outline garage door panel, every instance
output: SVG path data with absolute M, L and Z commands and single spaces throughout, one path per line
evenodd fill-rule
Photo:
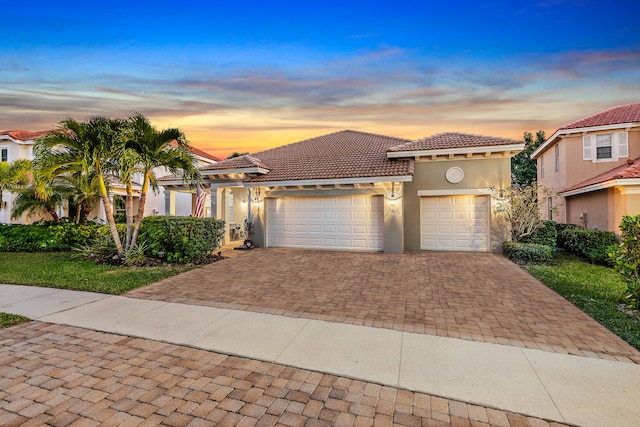
M 267 246 L 277 247 L 324 248 L 331 249 L 352 249 L 377 251 L 382 249 L 383 219 L 383 203 L 381 197 L 361 196 L 319 197 L 289 197 L 266 200 Z
M 421 249 L 432 250 L 488 251 L 489 221 L 489 196 L 433 196 L 431 197 L 422 197 L 420 205 L 421 231 Z

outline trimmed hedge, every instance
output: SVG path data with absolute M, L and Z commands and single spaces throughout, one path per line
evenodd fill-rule
M 179 217 L 169 216 L 151 216 L 144 218 L 138 240 L 139 243 L 148 246 L 147 255 L 157 258 L 163 258 L 170 262 L 183 263 L 198 261 L 212 255 L 213 251 L 219 248 L 224 235 L 225 221 L 212 218 Z
M 52 222 L 42 222 L 26 225 L 13 224 L 11 225 L 0 225 L 0 252 L 35 252 L 58 251 L 69 251 L 72 247 L 89 243 L 97 237 L 98 233 L 99 225 L 95 224 L 87 225 L 78 225 L 73 222 L 63 220 L 61 224 L 56 224 Z
M 565 230 L 572 229 L 582 229 L 582 227 L 578 225 L 574 224 L 556 223 L 557 237 L 557 247 L 565 249 L 566 245 L 566 236 L 564 233 Z
M 550 246 L 532 243 L 510 242 L 508 241 L 503 243 L 503 254 L 511 260 L 517 263 L 542 263 L 547 262 L 553 259 L 553 251 Z
M 562 237 L 565 249 L 584 257 L 592 263 L 607 265 L 611 264 L 609 253 L 612 249 L 611 247 L 618 244 L 617 238 L 613 232 L 602 230 L 586 230 L 578 228 L 567 228 L 562 233 Z
M 556 230 L 556 222 L 549 220 L 544 220 L 539 228 L 538 228 L 530 235 L 524 237 L 519 241 L 522 243 L 528 243 L 549 246 L 554 251 L 555 251 L 557 239 L 558 234 Z

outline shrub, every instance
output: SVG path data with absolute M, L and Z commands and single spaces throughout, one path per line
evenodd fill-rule
M 219 248 L 224 234 L 224 221 L 211 218 L 177 217 L 164 216 L 153 216 L 144 218 L 140 232 L 139 241 L 144 241 L 148 248 L 148 255 L 165 259 L 170 262 L 182 263 L 195 262 L 212 255 L 213 251 Z
M 609 258 L 610 247 L 618 243 L 615 234 L 612 232 L 601 230 L 586 230 L 578 228 L 567 228 L 562 232 L 564 241 L 564 245 L 566 249 L 588 259 L 590 262 L 600 264 L 610 264 L 610 256 Z
M 579 225 L 574 224 L 556 223 L 557 238 L 556 245 L 559 248 L 566 248 L 566 240 L 565 231 L 571 229 L 582 229 Z
M 503 252 L 506 257 L 517 263 L 542 263 L 547 262 L 553 259 L 553 251 L 550 246 L 531 243 L 509 242 L 503 242 Z
M 635 309 L 640 309 L 640 215 L 631 216 L 627 215 L 622 218 L 620 226 L 621 234 L 621 240 L 619 244 L 610 254 L 615 268 L 623 277 L 627 284 L 627 298 L 630 308 Z
M 555 221 L 548 220 L 544 220 L 540 227 L 536 228 L 531 234 L 522 238 L 519 242 L 525 243 L 529 243 L 543 245 L 551 247 L 554 252 L 556 247 L 557 237 L 556 225 Z
M 71 221 L 66 220 L 58 224 L 51 222 L 42 222 L 26 225 L 4 225 L 0 226 L 0 252 L 30 252 L 53 251 L 68 251 L 74 246 L 80 244 L 84 244 L 96 238 L 98 226 L 94 224 L 86 225 L 78 225 Z

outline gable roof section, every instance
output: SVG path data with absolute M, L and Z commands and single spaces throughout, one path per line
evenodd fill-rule
M 14 140 L 19 141 L 30 141 L 34 140 L 38 137 L 45 135 L 51 132 L 50 130 L 44 131 L 36 131 L 34 132 L 22 130 L 11 130 L 7 131 L 0 131 L 0 135 L 6 135 Z
M 349 180 L 365 178 L 389 178 L 410 177 L 413 172 L 413 160 L 388 160 L 385 151 L 392 147 L 406 143 L 411 140 L 350 130 L 344 130 L 259 152 L 222 161 L 214 165 L 206 166 L 202 170 L 206 176 L 208 171 L 251 169 L 259 168 L 266 171 L 245 181 L 251 183 L 281 183 L 294 181 L 339 180 Z
M 563 126 L 559 130 L 583 128 L 628 123 L 640 122 L 640 103 L 632 104 L 614 107 L 609 109 Z
M 387 150 L 388 157 L 403 157 L 423 154 L 437 154 L 444 150 L 448 153 L 463 152 L 478 152 L 485 151 L 486 148 L 508 147 L 513 150 L 521 151 L 524 146 L 523 142 L 514 139 L 462 133 L 452 132 L 441 133 L 406 143 L 393 147 Z
M 531 158 L 535 159 L 562 135 L 578 132 L 583 132 L 613 129 L 634 126 L 632 127 L 640 126 L 640 103 L 617 106 L 565 125 L 560 128 L 538 148 L 531 154 Z
M 628 162 L 596 176 L 574 185 L 558 192 L 558 195 L 569 196 L 583 193 L 613 186 L 617 184 L 629 183 L 620 180 L 639 179 L 636 185 L 640 184 L 640 157 L 633 160 L 629 159 Z

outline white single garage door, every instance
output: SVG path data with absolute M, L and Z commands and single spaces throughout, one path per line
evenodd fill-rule
M 482 251 L 488 251 L 489 242 L 490 201 L 489 196 L 459 195 L 461 196 L 435 196 L 421 197 L 421 249 L 426 250 Z
M 267 247 L 315 248 L 341 250 L 381 251 L 383 246 L 383 201 L 381 196 L 348 196 L 330 197 L 319 196 L 315 197 L 289 197 L 266 199 Z

